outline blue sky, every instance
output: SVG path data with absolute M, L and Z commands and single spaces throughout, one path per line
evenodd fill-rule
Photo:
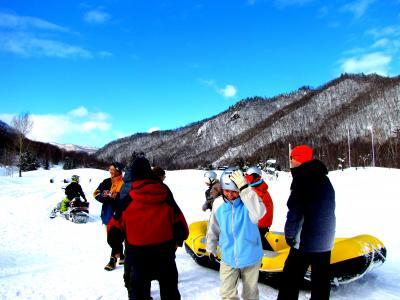
M 138 132 L 172 129 L 212 116 L 226 109 L 241 99 L 253 96 L 271 96 L 294 90 L 304 85 L 316 87 L 338 76 L 343 72 L 354 73 L 360 72 L 394 76 L 400 74 L 400 0 L 321 1 L 317 0 L 196 0 L 192 1 L 114 0 L 93 1 L 3 0 L 0 4 L 0 119 L 9 122 L 13 115 L 27 111 L 32 114 L 35 125 L 29 137 L 39 140 L 101 147 L 114 139 Z

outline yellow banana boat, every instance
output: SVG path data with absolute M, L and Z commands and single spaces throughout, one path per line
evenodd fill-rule
M 350 238 L 335 238 L 334 245 L 331 256 L 331 282 L 336 285 L 348 283 L 362 277 L 374 267 L 383 263 L 386 259 L 386 248 L 380 240 L 370 235 L 360 235 Z M 279 282 L 280 276 L 283 270 L 284 264 L 289 253 L 290 248 L 286 243 L 284 233 L 278 232 L 268 232 L 265 237 L 274 251 L 265 250 L 260 269 L 260 281 L 268 284 L 275 285 Z M 207 221 L 198 221 L 189 225 L 189 235 L 185 243 L 186 250 L 193 258 L 197 263 L 203 266 L 215 269 L 219 269 L 219 262 L 214 260 L 210 260 L 209 254 L 206 250 L 206 241 Z M 309 269 L 305 276 L 305 280 L 310 281 L 311 277 L 311 269 Z M 218 260 L 221 258 L 218 247 Z

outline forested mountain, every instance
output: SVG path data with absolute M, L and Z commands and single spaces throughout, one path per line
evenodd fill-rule
M 307 143 L 315 148 L 317 156 L 323 159 L 331 169 L 336 168 L 340 159 L 345 159 L 344 165 L 348 166 L 348 136 L 351 144 L 351 159 L 353 166 L 371 163 L 371 130 L 374 135 L 374 146 L 376 165 L 400 167 L 398 148 L 400 133 L 400 77 L 387 78 L 376 75 L 351 75 L 345 74 L 318 88 L 303 87 L 296 91 L 271 98 L 256 97 L 244 99 L 218 115 L 175 130 L 159 131 L 151 133 L 140 133 L 111 142 L 95 153 L 98 159 L 127 161 L 133 151 L 144 152 L 153 163 L 169 168 L 191 168 L 213 164 L 214 167 L 222 164 L 253 163 L 272 157 L 278 159 L 283 167 L 287 167 L 288 144 Z
M 56 164 L 63 163 L 65 168 L 84 167 L 93 167 L 104 168 L 105 166 L 102 161 L 98 160 L 95 156 L 91 155 L 85 148 L 79 149 L 66 149 L 52 144 L 35 141 L 25 138 L 22 151 L 24 159 L 22 159 L 24 162 L 29 161 L 29 166 L 24 165 L 22 169 L 26 171 L 35 169 L 41 166 L 45 168 L 49 168 L 51 164 Z M 0 165 L 5 165 L 7 166 L 20 164 L 18 157 L 19 152 L 17 139 L 15 130 L 7 124 L 0 120 Z

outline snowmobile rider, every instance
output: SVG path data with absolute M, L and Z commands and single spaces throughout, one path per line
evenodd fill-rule
M 204 181 L 208 188 L 205 192 L 205 196 L 206 200 L 202 207 L 202 210 L 205 211 L 208 209 L 212 210 L 212 207 L 214 200 L 222 194 L 221 187 L 219 180 L 217 178 L 217 174 L 213 171 L 208 171 L 204 173 Z
M 312 269 L 311 278 L 311 299 L 326 300 L 330 295 L 330 259 L 334 241 L 336 223 L 335 216 L 335 191 L 327 175 L 328 171 L 325 165 L 320 161 L 313 158 L 313 151 L 307 144 L 294 147 L 290 155 L 291 172 L 293 177 L 290 189 L 291 193 L 287 202 L 288 211 L 285 226 L 285 236 L 287 244 L 291 247 L 284 267 L 278 296 L 278 300 L 285 300 L 298 299 L 300 289 L 305 274 L 310 264 Z
M 257 194 L 262 200 L 266 208 L 267 212 L 258 222 L 258 226 L 262 243 L 263 249 L 266 250 L 273 250 L 272 248 L 266 239 L 266 233 L 269 232 L 269 228 L 271 227 L 273 218 L 273 202 L 271 197 L 268 191 L 268 186 L 266 182 L 262 178 L 262 173 L 261 169 L 256 166 L 254 166 L 247 169 L 245 173 L 245 176 L 249 186 L 253 188 Z
M 124 168 L 122 164 L 118 162 L 112 162 L 109 167 L 110 178 L 105 179 L 97 188 L 94 192 L 93 195 L 96 200 L 102 203 L 102 207 L 101 214 L 102 223 L 107 226 L 114 213 L 119 196 L 119 193 L 123 184 L 122 175 L 123 168 Z M 110 240 L 108 233 L 107 236 L 107 241 L 112 249 L 109 263 L 105 267 L 104 269 L 109 271 L 114 270 L 116 266 L 117 260 L 119 257 L 119 263 L 120 265 L 124 264 L 123 243 L 124 237 L 121 231 L 119 234 L 113 235 L 115 239 Z
M 220 179 L 223 195 L 215 200 L 213 206 L 207 230 L 206 239 L 206 250 L 210 255 L 210 259 L 214 260 L 217 255 L 217 245 L 219 244 L 221 254 L 220 269 L 220 279 L 221 283 L 220 292 L 221 299 L 238 299 L 237 292 L 239 277 L 242 277 L 242 295 L 243 299 L 259 299 L 258 285 L 259 269 L 263 255 L 263 251 L 260 236 L 257 225 L 259 220 L 263 217 L 266 212 L 265 206 L 254 190 L 250 187 L 241 171 L 235 168 L 229 168 L 222 173 Z
M 149 161 L 144 157 L 136 157 L 131 166 L 131 178 L 132 182 L 129 194 L 130 201 L 125 202 L 127 205 L 117 219 L 113 217 L 108 225 L 109 233 L 114 227 L 125 231 L 126 237 L 126 259 L 124 269 L 124 279 L 129 298 L 143 300 L 149 298 L 150 282 L 154 279 L 159 280 L 161 300 L 177 300 L 181 298 L 178 288 L 178 273 L 175 260 L 175 252 L 177 247 L 181 246 L 188 235 L 188 227 L 184 216 L 174 199 L 172 192 L 152 171 Z
M 86 203 L 88 201 L 87 200 L 80 184 L 79 183 L 79 176 L 77 175 L 72 175 L 71 180 L 72 182 L 65 188 L 65 192 L 66 196 L 61 202 L 60 211 L 61 213 L 66 212 L 68 208 L 70 203 L 73 199 L 77 197 L 82 197 Z

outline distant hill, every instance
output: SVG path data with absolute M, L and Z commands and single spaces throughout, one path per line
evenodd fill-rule
M 351 158 L 353 165 L 369 164 L 371 160 L 371 126 L 374 133 L 377 165 L 400 167 L 399 147 L 400 115 L 400 77 L 383 77 L 376 75 L 351 75 L 345 74 L 317 88 L 304 87 L 290 93 L 279 95 L 271 98 L 255 97 L 242 100 L 223 112 L 213 117 L 173 130 L 140 133 L 113 141 L 97 151 L 95 155 L 100 159 L 127 161 L 132 151 L 143 151 L 151 161 L 168 168 L 191 168 L 213 164 L 214 167 L 223 164 L 254 163 L 274 156 L 283 167 L 288 167 L 288 143 L 295 144 L 308 143 L 315 148 L 317 156 L 323 159 L 331 169 L 337 167 L 339 158 L 345 160 L 344 164 L 347 165 L 348 134 L 352 150 Z
M 71 166 L 82 167 L 88 166 L 89 167 L 95 167 L 104 168 L 104 163 L 100 161 L 92 154 L 97 150 L 93 148 L 83 147 L 72 145 L 64 145 L 58 144 L 56 145 L 30 140 L 26 138 L 25 140 L 23 152 L 27 151 L 31 153 L 32 157 L 36 159 L 41 166 L 45 166 L 50 163 L 55 164 L 63 163 L 67 161 Z M 0 120 L 0 164 L 7 165 L 16 165 L 18 161 L 17 156 L 19 152 L 18 146 L 15 142 L 15 133 L 14 129 L 4 122 Z
M 58 147 L 58 148 L 63 149 L 67 151 L 84 152 L 84 153 L 93 154 L 99 149 L 97 148 L 85 146 L 81 146 L 72 144 L 62 144 L 56 143 L 52 142 L 54 143 L 49 143 L 51 144 Z

